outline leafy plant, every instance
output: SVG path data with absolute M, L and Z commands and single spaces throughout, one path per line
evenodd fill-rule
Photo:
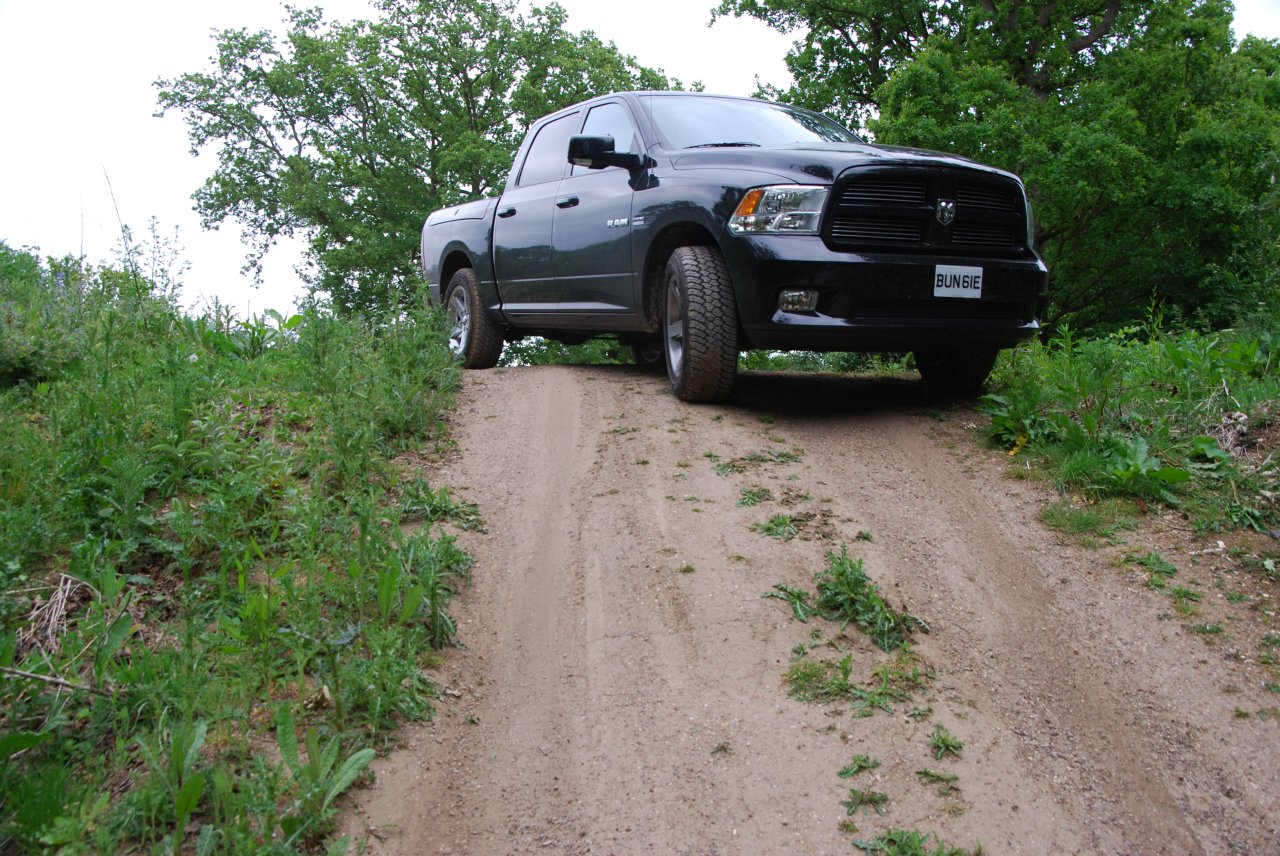
M 893 651 L 906 643 L 912 630 L 917 628 L 927 632 L 929 628 L 923 621 L 907 613 L 895 612 L 888 604 L 863 569 L 863 559 L 850 557 L 845 546 L 841 546 L 840 553 L 827 552 L 827 567 L 816 576 L 818 606 L 829 618 L 857 624 L 883 651 Z
M 935 760 L 939 760 L 948 755 L 959 757 L 964 744 L 940 724 L 936 724 L 935 729 L 930 738 L 929 743 Z
M 287 705 L 281 705 L 276 722 L 276 738 L 281 757 L 291 776 L 296 795 L 292 804 L 281 817 L 280 825 L 288 843 L 313 840 L 328 831 L 333 815 L 332 805 L 335 799 L 351 786 L 376 755 L 373 749 L 367 748 L 352 753 L 339 763 L 341 744 L 337 736 L 322 744 L 315 728 L 307 728 L 305 736 L 306 760 L 301 757 L 294 721 Z
M 791 606 L 794 619 L 806 624 L 815 610 L 810 601 L 811 595 L 808 591 L 782 583 L 774 584 L 773 590 L 763 594 L 762 598 L 774 598 L 783 600 Z
M 773 515 L 767 522 L 751 524 L 751 529 L 763 535 L 784 541 L 793 539 L 800 531 L 790 515 L 783 514 Z
M 841 801 L 841 805 L 845 806 L 849 816 L 855 815 L 860 808 L 872 808 L 879 816 L 884 814 L 884 806 L 889 800 L 887 793 L 850 788 L 848 798 Z
M 931 834 L 921 833 L 915 830 L 889 829 L 870 841 L 853 840 L 852 844 L 866 853 L 881 856 L 970 856 L 964 850 L 948 845 Z M 974 856 L 982 852 L 980 847 L 974 852 Z
M 876 759 L 872 759 L 865 755 L 858 754 L 854 756 L 852 760 L 839 771 L 838 776 L 841 778 L 851 778 L 859 774 L 880 767 L 880 761 Z
M 764 502 L 771 501 L 775 498 L 769 488 L 757 486 L 756 486 L 741 489 L 740 497 L 735 504 L 741 507 L 743 506 L 752 507 Z
M 946 797 L 954 796 L 960 790 L 956 784 L 959 777 L 955 774 L 945 774 L 926 768 L 916 771 L 916 776 L 921 783 L 929 785 L 934 785 L 939 796 Z

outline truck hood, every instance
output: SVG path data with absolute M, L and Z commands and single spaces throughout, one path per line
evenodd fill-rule
M 846 169 L 872 163 L 924 164 L 964 168 L 1015 178 L 1012 174 L 959 156 L 920 149 L 864 143 L 829 143 L 813 142 L 783 146 L 686 149 L 668 152 L 674 168 L 680 170 L 716 168 L 751 169 L 785 176 L 801 183 L 818 181 L 831 182 Z
M 485 198 L 432 212 L 428 217 L 425 224 L 427 228 L 450 222 L 462 220 L 477 220 L 486 219 L 499 199 L 495 198 Z

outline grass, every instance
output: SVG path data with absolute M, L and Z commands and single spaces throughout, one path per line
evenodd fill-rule
M 484 529 L 477 508 L 428 483 L 409 461 L 446 447 L 442 424 L 458 379 L 437 316 L 412 300 L 403 314 L 365 320 L 337 317 L 318 305 L 288 318 L 272 312 L 238 321 L 216 304 L 195 317 L 178 310 L 172 294 L 137 268 L 90 268 L 73 259 L 45 260 L 0 246 L 0 584 L 0 852 L 142 852 L 297 853 L 321 850 L 334 827 L 334 799 L 357 780 L 398 723 L 430 716 L 434 687 L 423 670 L 456 636 L 449 600 L 469 581 L 470 558 L 443 527 Z
M 1252 450 L 1251 443 L 1263 434 L 1280 399 L 1280 376 L 1275 371 L 1277 338 L 1253 319 L 1239 330 L 1207 334 L 1193 331 L 1165 332 L 1158 316 L 1144 324 L 1086 340 L 1065 329 L 1049 343 L 1033 343 L 1006 353 L 992 377 L 993 393 L 983 398 L 980 410 L 990 418 L 986 436 L 1062 490 L 1092 502 L 1120 499 L 1130 502 L 1139 516 L 1153 505 L 1178 506 L 1202 529 L 1246 528 L 1263 531 L 1280 521 L 1280 507 L 1271 500 L 1280 484 L 1280 473 L 1268 465 L 1270 448 Z M 1109 523 L 1059 507 L 1054 525 L 1106 540 Z
M 1074 543 L 1087 548 L 1095 549 L 1106 544 L 1119 544 L 1118 533 L 1136 528 L 1136 512 L 1129 500 L 1111 498 L 1099 500 L 1084 506 L 1066 499 L 1045 506 L 1040 513 L 1041 520 L 1049 527 L 1061 533 Z
M 1177 567 L 1166 560 L 1158 552 L 1149 552 L 1139 557 L 1130 557 L 1132 561 L 1148 572 L 1147 587 L 1157 590 L 1165 590 L 1168 585 L 1168 581 L 1178 573 Z

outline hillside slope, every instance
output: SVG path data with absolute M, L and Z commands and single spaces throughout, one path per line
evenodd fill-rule
M 435 722 L 409 731 L 404 749 L 375 764 L 377 784 L 354 795 L 345 828 L 368 840 L 370 853 L 849 853 L 851 838 L 869 840 L 892 827 L 935 833 L 951 845 L 1000 853 L 1263 853 L 1280 850 L 1280 720 L 1237 712 L 1274 709 L 1278 697 L 1264 688 L 1260 668 L 1168 616 L 1169 601 L 1115 557 L 1138 544 L 1093 551 L 1065 544 L 1037 520 L 1049 497 L 1041 486 L 1004 477 L 1004 457 L 974 445 L 964 409 L 937 413 L 915 380 L 747 374 L 727 406 L 689 406 L 672 398 L 664 379 L 620 368 L 541 367 L 468 373 L 453 430 L 460 451 L 438 476 L 480 507 L 489 529 L 461 539 L 476 558 L 474 586 L 459 599 L 459 649 L 437 674 L 446 691 Z M 914 660 L 888 657 L 852 626 L 794 620 L 786 602 L 760 596 L 778 583 L 805 588 L 843 543 L 893 604 L 928 622 L 932 633 L 915 635 Z M 883 708 L 789 699 L 786 672 L 799 652 L 814 662 L 851 657 L 849 682 L 864 689 L 882 684 L 872 669 L 919 669 L 917 680 Z M 964 743 L 960 755 L 935 758 L 929 742 L 939 725 Z M 887 794 L 882 811 L 846 809 L 850 788 Z M 784 541 L 751 529 L 786 514 L 798 535 Z M 844 780 L 836 774 L 860 753 L 881 764 Z M 919 780 L 921 769 L 956 778 L 951 785 Z M 1222 594 L 1208 589 L 1201 608 L 1211 616 Z

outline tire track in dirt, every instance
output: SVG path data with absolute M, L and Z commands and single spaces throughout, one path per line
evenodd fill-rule
M 461 453 L 435 480 L 457 486 L 487 517 L 489 534 L 463 533 L 461 541 L 476 556 L 475 583 L 456 606 L 463 650 L 451 654 L 435 678 L 450 691 L 433 723 L 407 730 L 406 748 L 376 763 L 378 784 L 355 794 L 344 828 L 368 840 L 370 853 L 848 853 L 850 836 L 837 829 L 849 785 L 834 774 L 856 752 L 882 760 L 867 786 L 890 794 L 886 817 L 858 814 L 859 838 L 893 826 L 937 832 L 954 845 L 982 842 L 990 853 L 1277 853 L 1280 753 L 1266 724 L 1233 720 L 1214 668 L 1206 668 L 1198 642 L 1155 620 L 1156 605 L 1094 553 L 1061 545 L 1035 521 L 1045 495 L 1004 477 L 990 455 L 974 454 L 957 415 L 934 419 L 918 382 L 747 375 L 728 406 L 688 406 L 667 395 L 665 380 L 620 369 L 549 367 L 468 374 L 454 431 Z M 810 636 L 781 603 L 759 597 L 777 581 L 810 586 L 826 550 L 846 542 L 890 597 L 933 624 L 916 648 L 937 671 L 928 722 L 888 713 L 868 718 L 787 699 L 782 681 L 792 648 Z M 783 508 L 735 506 L 741 489 L 756 483 L 829 519 L 835 540 L 774 541 L 748 529 Z M 801 462 L 756 464 L 740 474 L 716 475 L 710 459 L 803 447 Z M 942 801 L 913 777 L 925 765 L 958 774 L 961 799 Z M 935 722 L 966 741 L 960 760 L 935 762 L 926 749 Z M 860 677 L 884 658 L 863 639 L 848 644 Z

